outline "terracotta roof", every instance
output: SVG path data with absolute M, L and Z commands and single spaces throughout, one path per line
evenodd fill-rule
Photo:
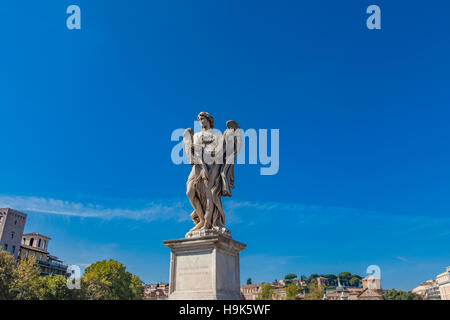
M 358 298 L 363 299 L 366 297 L 377 298 L 384 299 L 383 296 L 383 290 L 381 289 L 370 289 L 366 288 L 365 290 L 358 295 Z
M 48 240 L 50 240 L 52 239 L 44 235 L 40 234 L 36 232 L 33 233 L 27 233 L 22 235 L 25 236 L 38 236 L 44 238 Z
M 434 281 L 434 280 L 428 280 L 424 282 L 417 287 L 423 286 L 425 286 L 432 285 Z
M 35 247 L 23 244 L 21 244 L 21 248 L 22 248 L 34 251 L 45 253 L 47 254 L 48 253 L 47 251 L 40 248 Z

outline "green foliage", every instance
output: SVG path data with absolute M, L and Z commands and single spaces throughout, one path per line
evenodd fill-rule
M 124 265 L 116 261 L 112 260 L 108 261 L 104 260 L 95 263 L 86 268 L 82 280 L 82 295 L 84 299 L 95 300 L 126 300 L 143 299 L 143 288 L 141 280 L 127 271 Z
M 250 278 L 248 278 L 246 284 L 248 285 L 252 284 L 252 279 Z
M 272 300 L 272 297 L 273 291 L 270 283 L 266 283 L 262 288 L 260 293 L 258 295 L 257 300 Z
M 143 299 L 144 295 L 144 289 L 143 284 L 139 277 L 126 271 L 125 266 L 115 260 L 101 261 L 91 265 L 87 268 L 81 281 L 81 290 L 77 289 L 69 289 L 67 286 L 67 278 L 61 275 L 56 275 L 40 276 L 40 269 L 36 264 L 36 260 L 32 258 L 16 260 L 12 255 L 4 251 L 0 251 L 0 300 L 68 300 L 81 299 L 104 300 L 132 299 L 137 300 Z
M 10 285 L 10 291 L 13 295 L 14 299 L 23 300 L 39 300 L 40 286 L 41 284 L 39 267 L 35 264 L 36 262 L 34 258 L 30 258 L 28 259 L 19 259 L 13 271 L 12 281 Z
M 67 286 L 67 278 L 61 275 L 47 275 L 49 276 L 40 277 L 40 289 L 39 298 L 42 300 L 72 300 L 80 298 L 80 290 L 74 289 L 70 290 Z
M 314 273 L 310 275 L 306 280 L 307 284 L 309 285 L 312 281 L 313 280 L 318 277 L 319 277 L 319 275 Z
M 321 276 L 327 278 L 327 284 L 330 286 L 337 286 L 337 276 L 333 274 L 324 274 Z
M 313 280 L 312 279 L 308 287 L 308 289 L 309 293 L 306 295 L 305 300 L 322 300 L 323 296 L 323 290 L 317 285 L 317 281 Z
M 13 273 L 16 263 L 16 261 L 12 255 L 5 251 L 0 251 L 0 300 L 9 300 L 14 298 L 14 295 L 10 291 L 11 284 L 13 280 Z
M 297 275 L 295 274 L 288 274 L 284 277 L 285 281 L 285 286 L 289 285 L 292 281 L 293 279 L 297 278 Z
M 136 275 L 132 274 L 131 282 L 130 286 L 132 293 L 132 299 L 137 300 L 142 300 L 144 297 L 144 288 L 143 283 L 140 278 Z
M 352 277 L 349 281 L 350 286 L 355 287 L 359 287 L 359 286 L 361 282 L 361 281 L 360 277 L 355 277 L 357 276 L 352 275 Z
M 288 274 L 283 278 L 286 280 L 292 280 L 298 277 L 297 276 L 296 274 Z
M 383 294 L 383 298 L 386 300 L 423 300 L 422 296 L 415 294 L 411 292 L 407 292 L 402 290 L 390 289 L 392 290 L 385 290 Z
M 300 289 L 301 288 L 294 284 L 289 284 L 286 288 L 286 300 L 295 300 L 298 293 L 299 293 Z
M 349 272 L 342 272 L 338 274 L 339 280 L 340 278 L 341 285 L 351 286 L 350 285 L 350 279 L 352 278 L 352 274 Z

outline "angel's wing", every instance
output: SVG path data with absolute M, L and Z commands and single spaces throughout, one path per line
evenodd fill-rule
M 194 156 L 193 151 L 194 153 L 193 142 L 193 137 L 194 133 L 192 128 L 187 128 L 183 134 L 183 149 L 190 163 L 190 164 L 194 164 Z
M 226 153 L 226 163 L 231 164 L 229 163 L 234 163 L 234 160 L 239 152 L 241 148 L 242 144 L 242 131 L 237 122 L 233 120 L 229 120 L 226 124 L 228 129 L 224 132 L 224 141 Z

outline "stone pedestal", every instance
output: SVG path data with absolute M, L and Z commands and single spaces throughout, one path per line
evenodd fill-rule
M 240 270 L 239 255 L 240 251 L 244 249 L 246 245 L 219 234 L 193 238 L 172 240 L 163 241 L 164 245 L 171 249 L 170 268 L 169 299 L 202 300 L 237 300 L 241 299 L 240 288 Z

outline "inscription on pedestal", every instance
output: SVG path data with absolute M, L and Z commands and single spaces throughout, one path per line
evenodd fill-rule
M 239 252 L 245 248 L 245 244 L 236 241 L 227 237 L 220 235 L 199 238 L 181 239 L 163 241 L 165 245 L 171 248 L 170 280 L 169 289 L 169 299 L 176 300 L 241 300 L 240 285 Z
M 178 254 L 176 258 L 175 274 L 176 282 L 176 286 L 175 290 L 179 291 L 192 290 L 212 290 L 212 268 L 211 251 L 205 251 L 203 252 Z

